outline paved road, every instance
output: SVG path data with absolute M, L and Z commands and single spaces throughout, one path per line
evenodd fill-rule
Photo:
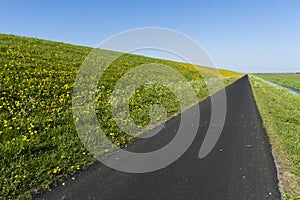
M 255 103 L 247 76 L 226 88 L 227 98 L 227 115 L 223 131 L 216 145 L 209 155 L 202 159 L 198 159 L 198 154 L 205 135 L 209 123 L 211 106 L 209 98 L 198 105 L 201 111 L 201 116 L 199 129 L 196 137 L 189 149 L 176 161 L 167 167 L 163 169 L 153 172 L 141 174 L 133 174 L 120 172 L 109 168 L 100 163 L 98 163 L 87 170 L 81 172 L 74 178 L 66 181 L 64 186 L 55 187 L 51 192 L 46 192 L 36 198 L 39 199 L 80 199 L 84 200 L 89 199 L 118 199 L 127 200 L 154 199 L 176 199 L 225 200 L 244 200 L 280 199 L 277 176 L 269 142 Z M 142 139 L 134 144 L 130 148 L 131 151 L 140 152 L 150 151 L 161 147 L 173 138 L 181 118 L 178 116 L 167 122 L 164 129 L 157 135 L 150 139 Z

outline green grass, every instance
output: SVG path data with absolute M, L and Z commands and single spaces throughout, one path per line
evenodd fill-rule
M 280 166 L 279 171 L 279 178 L 283 187 L 283 199 L 300 199 L 300 154 L 299 156 L 300 148 L 300 136 L 299 132 L 300 128 L 300 95 L 292 93 L 287 89 L 280 88 L 254 76 L 249 75 L 256 102 L 263 120 L 264 125 L 268 133 L 272 147 L 276 162 Z
M 84 147 L 77 134 L 72 115 L 72 90 L 79 68 L 86 57 L 93 49 L 84 47 L 61 43 L 29 38 L 0 34 L 0 166 L 1 170 L 0 179 L 0 199 L 30 199 L 35 194 L 42 190 L 47 189 L 80 170 L 94 163 L 95 160 Z M 149 63 L 157 63 L 167 65 L 180 72 L 193 86 L 199 100 L 203 99 L 209 95 L 206 84 L 198 72 L 195 66 L 188 64 L 157 59 L 134 55 L 125 54 L 115 61 L 107 70 L 98 85 L 99 91 L 96 96 L 95 100 L 97 104 L 96 110 L 98 118 L 102 120 L 101 126 L 110 140 L 119 146 L 125 146 L 134 140 L 119 129 L 111 115 L 109 99 L 117 81 L 125 73 L 137 65 Z M 177 100 L 167 88 L 154 84 L 138 88 L 131 99 L 130 109 L 132 118 L 141 126 L 149 124 L 148 108 L 152 103 L 159 103 L 165 106 L 168 117 L 180 111 Z M 238 79 L 242 74 L 229 71 L 220 70 L 221 76 L 227 85 Z M 204 67 L 197 67 L 201 72 L 210 76 L 212 82 L 217 75 L 212 69 Z M 101 50 L 101 59 L 105 60 L 117 52 Z
M 271 82 L 276 82 L 282 85 L 300 90 L 300 74 L 258 74 L 255 76 L 257 76 L 266 80 L 273 81 Z

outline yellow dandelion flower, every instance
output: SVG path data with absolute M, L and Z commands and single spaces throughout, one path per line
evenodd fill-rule
M 22 135 L 22 139 L 23 141 L 27 140 L 27 136 Z
M 53 173 L 55 174 L 59 172 L 61 170 L 59 169 L 61 168 L 57 167 L 53 169 Z

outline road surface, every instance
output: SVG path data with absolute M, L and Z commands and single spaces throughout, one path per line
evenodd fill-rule
M 167 167 L 157 171 L 139 174 L 120 172 L 107 167 L 99 162 L 93 166 L 75 176 L 75 180 L 71 179 L 64 182 L 65 184 L 54 188 L 49 192 L 44 192 L 35 199 L 63 199 L 68 200 L 107 199 L 117 200 L 163 199 L 185 199 L 190 200 L 194 199 L 207 200 L 247 200 L 280 199 L 277 174 L 268 139 L 255 103 L 247 75 L 241 79 L 226 88 L 227 102 L 227 116 L 222 134 L 213 150 L 203 159 L 198 158 L 199 151 L 209 124 L 211 106 L 209 98 L 198 104 L 201 114 L 198 132 L 190 148 L 176 161 Z M 129 147 L 129 151 L 145 152 L 160 148 L 166 144 L 173 138 L 180 121 L 179 115 L 166 123 L 165 127 L 161 132 L 150 139 L 142 139 Z

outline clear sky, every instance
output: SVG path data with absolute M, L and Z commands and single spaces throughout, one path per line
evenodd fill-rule
M 219 67 L 244 72 L 287 72 L 300 71 L 300 0 L 197 0 L 193 1 L 159 0 L 144 1 L 140 0 L 117 1 L 113 0 L 84 1 L 68 0 L 52 1 L 0 0 L 0 33 L 7 33 L 24 36 L 34 37 L 94 47 L 107 38 L 122 31 L 134 28 L 149 27 L 160 27 L 173 29 L 183 33 L 193 38 L 205 48 Z

